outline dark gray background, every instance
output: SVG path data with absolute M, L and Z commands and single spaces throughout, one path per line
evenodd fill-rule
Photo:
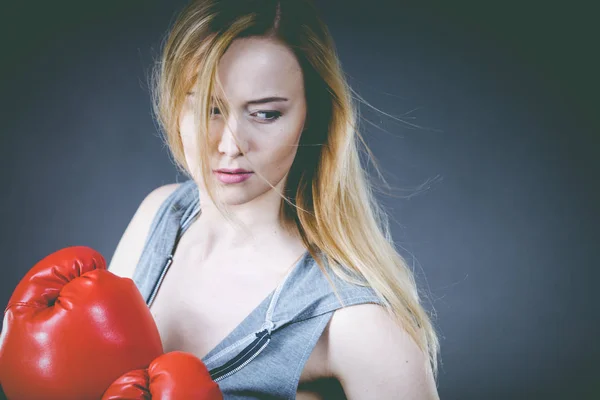
M 600 399 L 598 380 L 598 299 L 594 295 L 598 282 L 598 263 L 593 251 L 598 239 L 598 83 L 597 36 L 592 29 L 594 12 L 577 4 L 554 6 L 546 2 L 470 2 L 459 0 L 432 3 L 379 1 L 357 2 L 323 0 L 318 2 L 336 40 L 341 59 L 353 87 L 373 105 L 424 128 L 415 130 L 363 107 L 365 119 L 378 124 L 381 130 L 364 121 L 367 139 L 401 198 L 381 197 L 394 219 L 394 238 L 414 268 L 436 314 L 443 349 L 439 388 L 442 399 Z M 156 186 L 180 180 L 159 138 L 151 116 L 146 77 L 161 37 L 182 1 L 61 1 L 36 1 L 3 3 L 0 94 L 1 131 L 0 164 L 3 186 L 0 202 L 1 240 L 0 303 L 5 305 L 15 285 L 30 267 L 47 254 L 69 245 L 89 245 L 110 259 L 120 237 L 141 199 Z

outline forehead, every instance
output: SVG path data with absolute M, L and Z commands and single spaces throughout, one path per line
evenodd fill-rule
M 242 101 L 267 96 L 291 96 L 303 94 L 303 80 L 301 68 L 294 54 L 288 47 L 274 39 L 258 37 L 242 38 L 234 40 L 219 62 L 218 67 L 218 74 L 227 98 L 233 101 L 238 100 Z M 221 94 L 218 88 L 216 93 Z

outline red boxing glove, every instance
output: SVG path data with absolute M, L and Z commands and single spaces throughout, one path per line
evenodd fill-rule
M 121 278 L 107 271 L 104 258 L 98 252 L 86 247 L 70 247 L 51 254 L 36 264 L 25 276 L 16 287 L 5 311 L 3 332 L 0 336 L 0 381 L 9 400 L 72 400 L 98 400 L 113 381 L 127 371 L 137 368 L 143 368 L 163 352 L 158 330 L 151 314 L 142 296 L 131 279 Z
M 222 394 L 217 383 L 212 380 L 206 367 L 201 360 L 189 353 L 174 351 L 163 355 L 154 360 L 147 369 L 134 370 L 122 376 L 111 385 L 104 394 L 101 400 L 186 400 L 190 399 L 199 400 L 223 400 Z

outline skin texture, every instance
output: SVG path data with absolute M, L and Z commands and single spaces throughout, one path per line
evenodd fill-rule
M 297 147 L 306 119 L 306 104 L 302 71 L 296 58 L 289 48 L 273 39 L 254 37 L 236 39 L 223 56 L 218 67 L 218 75 L 223 87 L 217 89 L 217 97 L 229 101 L 230 113 L 227 122 L 218 109 L 214 109 L 209 128 L 210 153 L 210 165 L 212 169 L 225 168 L 242 168 L 260 173 L 280 192 L 296 155 Z M 218 188 L 223 201 L 230 206 L 235 216 L 252 229 L 255 237 L 260 238 L 281 233 L 278 218 L 280 196 L 255 173 L 251 178 L 241 183 L 227 185 L 217 181 Z M 243 246 L 245 240 L 227 224 L 210 200 L 197 168 L 192 167 L 199 165 L 197 146 L 198 137 L 193 114 L 195 99 L 193 92 L 188 96 L 180 117 L 180 131 L 187 163 L 193 169 L 192 174 L 198 185 L 203 209 L 202 219 L 203 235 L 214 239 L 213 245 L 220 241 Z M 288 100 L 248 105 L 247 102 L 268 97 L 281 97 Z M 238 138 L 239 148 L 234 140 L 234 135 Z
M 428 359 L 404 329 L 394 322 L 380 305 L 362 304 L 341 309 L 335 312 L 329 325 L 328 353 L 327 357 L 330 373 L 339 380 L 348 400 L 395 399 L 418 400 L 439 400 L 435 383 Z

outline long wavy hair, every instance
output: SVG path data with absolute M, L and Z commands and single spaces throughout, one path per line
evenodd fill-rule
M 414 277 L 406 262 L 394 246 L 387 216 L 374 195 L 375 185 L 360 160 L 361 149 L 375 162 L 358 128 L 359 116 L 351 88 L 346 80 L 330 33 L 311 0 L 197 0 L 191 2 L 179 13 L 163 42 L 162 53 L 153 70 L 151 86 L 155 116 L 175 164 L 189 176 L 199 167 L 211 199 L 215 199 L 216 190 L 211 178 L 208 154 L 208 130 L 212 107 L 216 103 L 224 116 L 228 114 L 227 107 L 215 93 L 220 84 L 217 72 L 218 62 L 234 39 L 246 37 L 266 37 L 278 40 L 293 51 L 302 69 L 306 96 L 308 125 L 301 136 L 298 149 L 281 196 L 280 221 L 286 229 L 297 229 L 308 251 L 329 279 L 324 263 L 339 277 L 355 284 L 367 285 L 375 291 L 392 317 L 404 328 L 427 356 L 436 376 L 439 341 L 432 323 L 422 304 Z M 198 136 L 198 150 L 200 166 L 187 165 L 179 130 L 179 117 L 190 89 L 195 93 L 194 112 Z M 215 206 L 230 219 L 227 207 L 215 200 Z

